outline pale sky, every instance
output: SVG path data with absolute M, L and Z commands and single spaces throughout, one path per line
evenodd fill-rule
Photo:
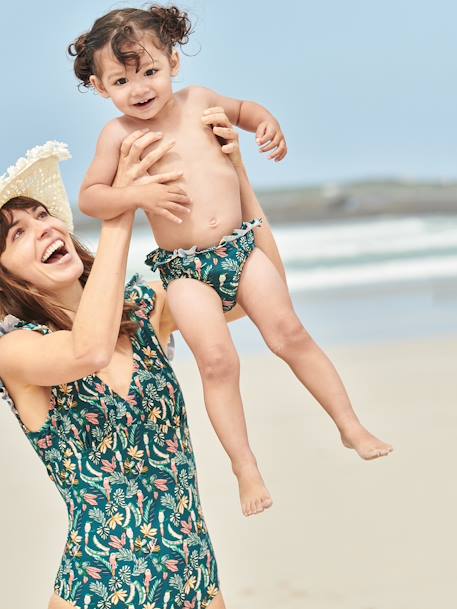
M 269 0 L 189 0 L 178 5 L 191 11 L 195 27 L 176 87 L 199 83 L 229 96 L 258 101 L 270 109 L 280 121 L 289 143 L 289 154 L 281 164 L 274 164 L 260 157 L 251 134 L 242 138 L 244 154 L 253 181 L 256 187 L 284 186 L 375 177 L 457 179 L 456 97 L 457 7 L 453 1 L 389 0 L 374 2 L 367 0 L 336 0 L 273 2 Z M 77 35 L 89 28 L 95 19 L 111 9 L 141 4 L 98 0 L 41 0 L 3 4 L 0 48 L 4 72 L 2 80 L 0 174 L 29 148 L 53 138 L 67 142 L 74 156 L 62 166 L 70 196 L 74 201 L 102 126 L 117 113 L 111 103 L 89 92 L 78 93 L 66 47 Z

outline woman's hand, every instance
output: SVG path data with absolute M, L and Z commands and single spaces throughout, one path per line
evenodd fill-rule
M 219 138 L 226 142 L 221 145 L 221 151 L 228 155 L 235 168 L 239 168 L 243 167 L 243 163 L 239 143 L 239 136 L 237 131 L 231 123 L 222 107 L 212 107 L 205 110 L 202 117 L 202 122 L 212 128 L 213 133 Z
M 163 217 L 177 223 L 181 223 L 182 219 L 177 214 L 190 212 L 189 206 L 190 200 L 184 190 L 175 183 L 183 174 L 182 170 L 149 175 L 148 170 L 164 156 L 175 144 L 173 140 L 162 142 L 162 133 L 145 130 L 137 130 L 128 135 L 122 142 L 117 172 L 112 187 L 130 187 L 137 206 L 155 215 Z M 161 142 L 145 155 L 144 151 L 152 144 L 159 141 Z

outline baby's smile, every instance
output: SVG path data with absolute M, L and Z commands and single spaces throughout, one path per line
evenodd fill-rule
M 135 107 L 143 109 L 147 109 L 151 106 L 155 99 L 155 97 L 149 97 L 151 98 L 147 98 L 133 104 Z

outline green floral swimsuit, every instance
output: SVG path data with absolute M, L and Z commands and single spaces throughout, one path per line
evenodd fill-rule
M 64 553 L 55 583 L 55 593 L 80 609 L 205 609 L 218 591 L 217 566 L 211 542 L 205 523 L 199 497 L 195 464 L 181 389 L 149 321 L 155 298 L 155 292 L 135 275 L 126 286 L 126 299 L 139 305 L 132 317 L 140 323 L 132 342 L 134 366 L 128 397 L 124 400 L 94 374 L 67 384 L 53 387 L 49 417 L 39 432 L 31 432 L 21 425 L 67 504 L 69 519 L 69 531 Z M 46 333 L 51 331 L 45 326 L 20 322 L 15 327 Z
M 195 279 L 207 284 L 217 292 L 220 298 L 225 312 L 231 310 L 236 304 L 240 278 L 245 263 L 255 247 L 254 229 L 262 224 L 261 218 L 248 222 L 244 222 L 239 229 L 235 229 L 231 235 L 223 237 L 216 246 L 198 250 L 196 245 L 189 249 L 179 248 L 173 251 L 157 248 L 148 255 L 145 262 L 154 271 L 158 269 L 165 290 L 173 280 L 185 277 Z

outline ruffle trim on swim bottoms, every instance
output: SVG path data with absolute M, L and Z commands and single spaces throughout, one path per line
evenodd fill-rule
M 161 248 L 157 248 L 147 255 L 145 262 L 154 271 L 160 266 L 167 264 L 172 260 L 178 257 L 185 258 L 189 257 L 192 258 L 198 254 L 213 251 L 228 243 L 236 240 L 262 224 L 262 218 L 257 218 L 248 222 L 244 222 L 240 228 L 234 230 L 231 235 L 223 236 L 217 245 L 202 249 L 200 249 L 195 245 L 188 249 L 178 248 L 173 251 L 165 250 Z

